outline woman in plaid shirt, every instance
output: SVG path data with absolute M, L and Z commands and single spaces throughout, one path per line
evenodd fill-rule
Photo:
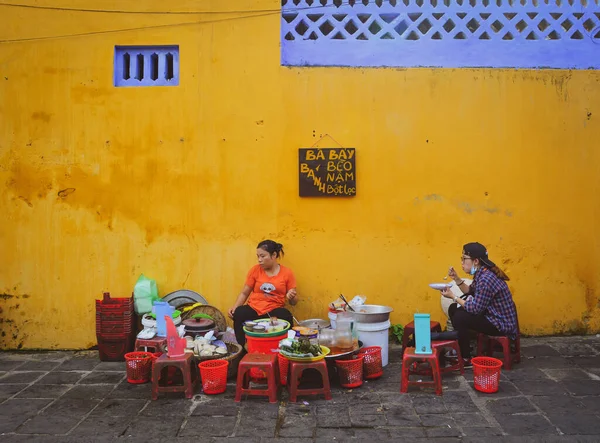
M 470 346 L 469 331 L 472 330 L 493 336 L 507 336 L 512 339 L 516 339 L 517 331 L 517 317 L 516 308 L 510 291 L 506 283 L 508 277 L 489 259 L 486 248 L 481 243 L 469 243 L 464 245 L 461 260 L 463 271 L 475 276 L 470 286 L 459 277 L 454 268 L 450 268 L 449 275 L 464 294 L 473 296 L 466 299 L 455 296 L 450 289 L 443 290 L 442 295 L 447 298 L 453 299 L 455 303 L 450 306 L 448 312 L 454 328 L 458 333 L 458 337 L 461 353 L 466 365 L 470 366 L 471 353 Z

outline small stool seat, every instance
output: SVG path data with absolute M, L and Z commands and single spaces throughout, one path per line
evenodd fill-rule
M 136 339 L 134 350 L 137 351 L 143 351 L 155 353 L 162 352 L 162 353 L 166 352 L 167 346 L 167 337 L 155 337 L 150 339 Z M 152 350 L 147 349 L 151 348 Z
M 520 328 L 517 316 L 517 334 L 515 340 L 511 340 L 508 336 L 492 336 L 481 333 L 478 334 L 477 345 L 477 355 L 479 356 L 483 355 L 483 349 L 486 348 L 487 356 L 493 356 L 494 349 L 497 345 L 501 346 L 503 355 L 503 368 L 507 370 L 512 370 L 512 363 L 520 363 L 521 359 L 520 338 Z
M 153 364 L 152 371 L 152 399 L 156 401 L 159 393 L 172 392 L 184 392 L 187 399 L 193 398 L 195 388 L 198 381 L 198 374 L 193 353 L 186 353 L 182 356 L 174 357 L 170 357 L 166 354 L 161 355 Z M 167 385 L 170 370 L 172 367 L 181 371 L 183 381 L 181 385 Z M 164 368 L 168 368 L 164 377 L 161 377 Z M 165 382 L 164 385 L 159 384 L 162 378 Z
M 268 396 L 270 404 L 278 401 L 277 397 L 278 392 L 278 367 L 275 354 L 266 354 L 250 353 L 245 355 L 239 363 L 237 378 L 235 402 L 240 402 L 243 394 L 258 396 Z M 267 381 L 267 389 L 262 389 L 250 388 L 251 372 L 252 369 L 259 369 L 265 373 Z
M 439 364 L 439 348 L 432 348 L 432 354 L 415 354 L 415 348 L 406 348 L 403 357 L 402 369 L 401 386 L 400 393 L 408 393 L 408 386 L 429 387 L 434 387 L 436 395 L 442 395 L 442 389 L 441 376 Z M 429 364 L 431 368 L 431 375 L 434 380 L 430 382 L 416 381 L 410 381 L 409 376 L 412 374 L 423 374 L 423 371 L 418 371 L 411 368 L 414 363 L 420 363 L 424 362 Z
M 414 321 L 412 321 L 405 325 L 403 330 L 402 345 L 402 353 L 404 353 L 404 350 L 407 348 L 410 337 L 415 333 Z M 430 332 L 442 332 L 440 322 L 430 321 Z
M 332 400 L 327 365 L 326 361 L 324 359 L 316 362 L 304 362 L 290 361 L 290 374 L 288 382 L 289 398 L 290 402 L 297 402 L 297 396 L 316 395 L 324 395 L 326 400 Z M 298 386 L 303 372 L 307 369 L 315 369 L 320 373 L 322 380 L 322 388 L 299 389 Z
M 442 357 L 442 353 L 444 348 L 450 348 L 456 351 L 456 357 L 451 357 L 452 360 L 456 359 L 456 362 L 454 364 L 444 367 L 440 366 L 440 373 L 442 374 L 454 371 L 459 370 L 461 374 L 464 374 L 464 362 L 461 354 L 459 345 L 458 340 L 436 340 L 431 342 L 432 349 L 439 349 L 439 359 L 443 358 Z M 431 375 L 431 370 L 429 369 L 425 371 L 418 371 L 417 373 L 425 375 Z

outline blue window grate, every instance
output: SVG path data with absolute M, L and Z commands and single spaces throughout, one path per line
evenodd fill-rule
M 179 85 L 179 46 L 115 46 L 114 73 L 114 86 L 175 86 Z
M 282 0 L 281 39 L 281 65 L 301 66 L 410 67 L 462 67 L 600 69 L 600 0 Z

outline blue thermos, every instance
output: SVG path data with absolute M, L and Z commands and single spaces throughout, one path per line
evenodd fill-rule
M 432 354 L 431 343 L 430 314 L 415 313 L 414 316 L 414 321 L 415 353 L 418 354 Z

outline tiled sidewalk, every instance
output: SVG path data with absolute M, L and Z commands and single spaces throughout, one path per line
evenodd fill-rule
M 123 363 L 99 362 L 96 352 L 0 353 L 0 441 L 71 442 L 148 441 L 258 443 L 277 440 L 284 443 L 361 441 L 376 440 L 387 441 L 484 442 L 579 441 L 600 442 L 600 337 L 553 337 L 522 340 L 523 361 L 511 371 L 503 371 L 499 393 L 483 394 L 473 389 L 472 371 L 468 370 L 465 375 L 444 375 L 444 396 L 438 397 L 430 391 L 411 390 L 410 394 L 400 394 L 400 354 L 398 346 L 390 349 L 390 362 L 382 378 L 352 390 L 333 387 L 333 400 L 306 398 L 295 404 L 287 403 L 287 394 L 283 391 L 279 404 L 270 405 L 266 399 L 247 399 L 238 404 L 233 401 L 235 386 L 231 380 L 225 395 L 207 396 L 200 392 L 190 401 L 177 394 L 153 402 L 150 398 L 150 385 L 132 385 L 127 383 Z

